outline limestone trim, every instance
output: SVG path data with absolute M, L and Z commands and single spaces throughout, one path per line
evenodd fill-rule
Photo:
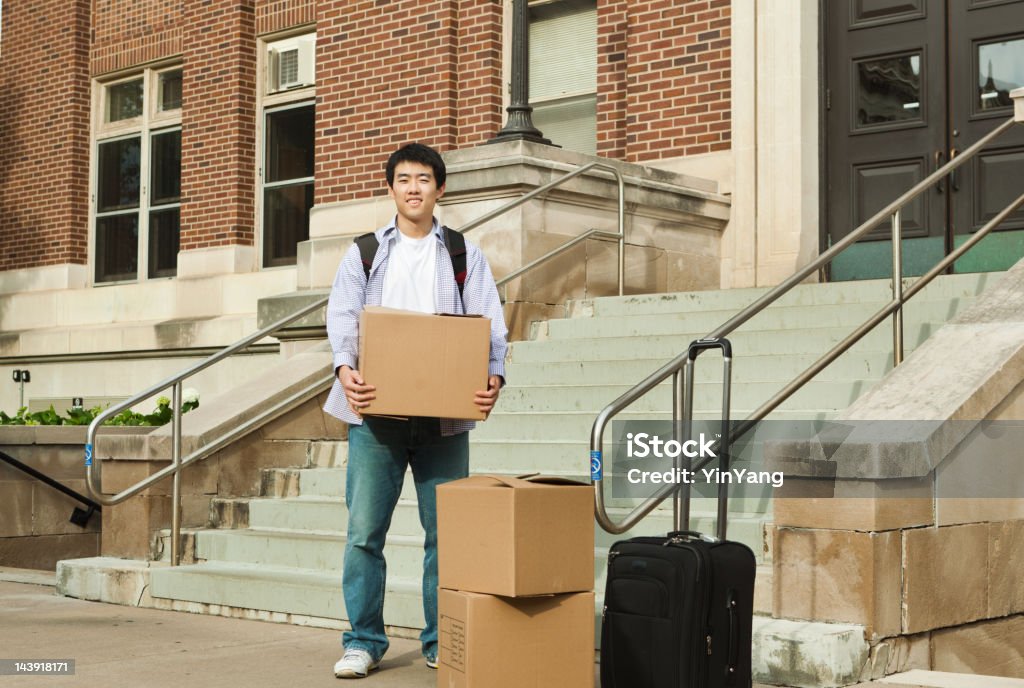
M 796 474 L 812 477 L 823 469 L 836 478 L 865 479 L 921 478 L 927 476 L 956 451 L 982 420 L 989 418 L 1007 402 L 1020 395 L 1024 378 L 1024 260 L 1009 270 L 970 307 L 927 340 L 883 380 L 838 416 L 837 422 L 856 421 L 855 433 L 845 438 L 839 451 L 822 449 L 828 438 L 816 438 L 804 447 L 778 445 L 771 448 L 776 460 L 803 456 L 808 460 L 789 464 Z M 1008 420 L 1021 414 L 1004 410 L 999 416 Z M 902 421 L 898 435 L 894 435 L 892 421 Z
M 779 283 L 819 254 L 820 115 L 819 100 L 819 3 L 796 0 L 764 0 L 748 3 L 734 3 L 732 13 L 732 148 L 734 177 L 733 223 L 726 229 L 723 243 L 722 288 L 769 286 Z
M 62 264 L 13 270 L 0 271 L 0 294 L 14 294 L 27 292 L 85 288 L 88 282 L 89 270 L 87 266 L 78 264 Z
M 215 247 L 195 249 L 179 252 L 178 257 L 177 279 L 182 280 L 193 279 L 218 275 L 251 272 L 256 269 L 257 249 L 250 245 L 229 245 Z

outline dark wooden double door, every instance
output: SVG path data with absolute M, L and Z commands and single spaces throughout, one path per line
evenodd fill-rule
M 939 166 L 1013 115 L 1010 90 L 1024 86 L 1024 0 L 824 0 L 825 38 L 826 214 L 825 243 L 835 243 Z M 926 239 L 942 253 L 948 252 L 958 237 L 975 231 L 1024 191 L 1024 126 L 1018 126 L 998 139 L 994 145 L 903 209 L 903 237 Z M 1024 229 L 1024 212 L 1018 212 L 1002 225 L 1003 230 Z M 889 239 L 888 220 L 868 238 Z

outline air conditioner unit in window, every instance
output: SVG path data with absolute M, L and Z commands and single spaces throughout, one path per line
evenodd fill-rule
M 269 51 L 268 71 L 269 91 L 273 92 L 313 85 L 315 76 L 314 66 L 315 62 L 315 42 L 308 40 L 300 40 L 287 46 L 271 47 Z

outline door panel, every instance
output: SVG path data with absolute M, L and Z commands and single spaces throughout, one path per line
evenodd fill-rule
M 959 1 L 950 2 L 950 111 L 951 149 L 963 150 L 1014 114 L 1009 92 L 1024 85 L 1024 2 L 1019 0 Z M 1024 190 L 1024 130 L 1016 126 L 964 167 L 955 179 L 950 197 L 953 235 L 968 234 L 977 230 Z M 1000 226 L 1000 231 L 1024 228 L 1024 211 L 1018 211 Z
M 853 227 L 858 226 L 896 197 L 893 192 L 900 193 L 914 185 L 927 175 L 927 162 L 919 158 L 903 160 L 891 160 L 853 166 L 851 198 L 856 202 L 851 223 Z M 919 197 L 904 207 L 901 218 L 903 237 L 910 238 L 928 235 L 928 200 Z M 867 236 L 872 238 L 887 239 L 891 236 L 890 222 L 886 221 Z
M 834 244 L 884 206 L 1014 114 L 1009 92 L 1024 85 L 1024 0 L 822 0 L 826 35 L 826 109 L 827 243 Z M 1016 127 L 956 172 L 904 208 L 905 259 L 918 252 L 932 256 L 940 245 L 947 252 L 991 219 L 1024 190 L 1024 128 Z M 1024 208 L 1000 225 L 1000 235 L 986 238 L 974 257 L 957 261 L 956 270 L 988 264 L 988 269 L 1004 269 L 1024 255 L 1012 247 L 1024 246 Z M 865 243 L 850 250 L 833 264 L 833 277 L 841 279 L 888 275 L 888 269 L 880 262 L 885 244 L 869 249 Z M 882 243 L 890 238 L 888 220 L 866 237 Z
M 935 169 L 935 152 L 943 148 L 945 135 L 943 30 L 945 17 L 930 2 L 901 0 L 831 0 L 824 4 L 829 45 L 827 131 L 828 240 L 834 244 Z M 945 225 L 945 200 L 938 192 L 922 196 L 904 210 L 904 230 L 907 237 L 943 236 Z M 871 238 L 888 239 L 891 232 L 888 219 L 870 234 Z
M 925 0 L 855 0 L 850 5 L 850 26 L 859 28 L 909 19 L 920 19 L 925 17 Z

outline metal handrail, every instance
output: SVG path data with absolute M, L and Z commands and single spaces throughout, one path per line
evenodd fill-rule
M 170 475 L 174 476 L 172 491 L 172 562 L 176 565 L 181 560 L 177 535 L 180 531 L 180 469 L 186 463 L 181 460 L 181 400 L 182 384 L 184 380 L 273 333 L 290 323 L 318 309 L 326 303 L 326 298 L 316 301 L 246 337 L 205 359 L 129 398 L 105 410 L 95 417 L 88 427 L 85 446 L 86 484 L 89 491 L 98 502 L 107 506 L 115 505 L 151 486 Z M 112 496 L 105 496 L 96 482 L 97 475 L 93 468 L 93 458 L 97 431 L 105 421 L 118 413 L 154 396 L 172 386 L 172 463 L 164 469 Z M 236 428 L 188 457 L 188 462 L 207 456 L 242 434 L 253 429 L 248 423 Z M 278 405 L 273 411 L 284 412 Z
M 496 281 L 496 287 L 505 289 L 505 294 L 503 300 L 507 301 L 507 284 L 536 267 L 565 252 L 569 249 L 591 237 L 596 237 L 618 239 L 622 235 L 595 229 L 591 229 L 586 232 L 561 245 Z M 619 290 L 619 295 L 622 296 L 622 282 L 620 277 Z
M 116 505 L 169 477 L 173 477 L 172 494 L 171 561 L 176 567 L 180 562 L 180 474 L 184 467 L 207 457 L 260 426 L 284 413 L 294 405 L 332 384 L 333 374 L 316 381 L 266 409 L 244 423 L 233 428 L 185 457 L 181 457 L 181 406 L 182 384 L 185 379 L 246 348 L 300 318 L 325 306 L 330 297 L 322 297 L 199 362 L 104 411 L 94 418 L 87 431 L 85 448 L 86 486 L 99 503 L 108 506 Z M 169 465 L 112 496 L 104 496 L 96 482 L 97 476 L 92 469 L 97 431 L 106 420 L 120 412 L 154 396 L 168 388 L 172 387 L 172 457 Z M 591 230 L 513 272 L 497 283 L 502 285 L 590 236 L 600 235 L 619 239 L 619 294 L 623 294 L 624 274 L 624 179 L 617 168 L 603 163 L 593 162 L 578 168 L 467 224 L 457 231 L 465 233 L 582 174 L 596 168 L 606 169 L 614 174 L 618 187 L 618 234 Z
M 601 169 L 611 172 L 616 179 L 618 196 L 617 215 L 618 234 L 614 234 L 597 230 L 590 230 L 511 273 L 498 281 L 497 285 L 501 286 L 531 269 L 545 262 L 585 239 L 598 234 L 618 239 L 618 294 L 623 296 L 625 264 L 625 202 L 624 179 L 619 169 L 607 163 L 591 162 L 525 194 L 519 198 L 464 225 L 459 231 L 464 234 L 495 218 L 564 183 L 593 169 Z
M 718 339 L 726 336 L 758 314 L 805 279 L 832 261 L 834 257 L 888 218 L 893 220 L 894 246 L 901 240 L 899 210 L 951 172 L 968 161 L 990 142 L 1010 129 L 1015 122 L 1012 117 L 885 207 L 806 266 L 756 300 L 708 335 L 705 339 Z M 986 236 L 991 230 L 1024 203 L 1024 194 L 1012 202 L 961 246 L 946 257 L 903 292 L 901 270 L 898 264 L 899 249 L 894 249 L 893 300 L 793 380 L 734 429 L 732 439 L 737 439 L 748 431 L 834 360 L 844 353 L 886 317 L 901 312 L 902 305 Z M 676 392 L 673 396 L 673 423 L 677 421 L 678 376 L 688 360 L 687 353 L 683 352 L 606 406 L 598 415 L 592 427 L 590 445 L 591 455 L 603 463 L 603 434 L 610 419 L 622 411 L 666 379 L 673 376 Z M 592 475 L 592 482 L 595 492 L 595 517 L 600 526 L 609 533 L 620 534 L 630 529 L 679 488 L 672 484 L 667 485 L 636 507 L 618 524 L 608 516 L 605 505 L 603 479 Z M 894 365 L 902 358 L 902 318 L 894 320 Z M 705 459 L 695 464 L 694 470 L 698 470 L 710 461 Z

